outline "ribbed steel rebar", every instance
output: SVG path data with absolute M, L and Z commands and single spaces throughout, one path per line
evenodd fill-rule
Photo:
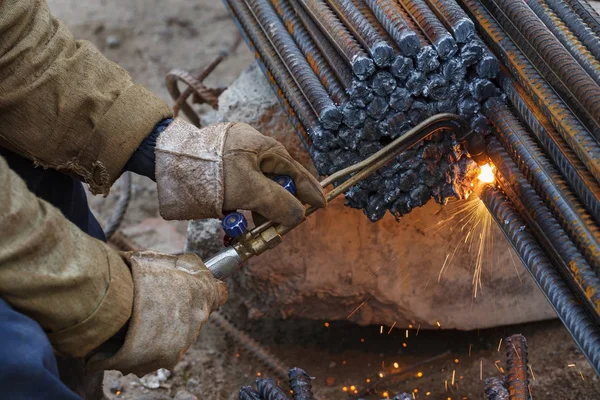
M 600 62 L 594 56 L 579 40 L 569 29 L 564 23 L 552 10 L 547 4 L 545 0 L 528 0 L 529 6 L 546 26 L 559 40 L 563 45 L 579 63 L 596 83 L 600 83 Z
M 600 37 L 600 16 L 596 10 L 585 0 L 565 0 L 566 2 L 576 13 L 588 26 L 597 37 Z
M 438 17 L 452 33 L 455 39 L 459 43 L 467 43 L 475 33 L 475 27 L 472 20 L 468 17 L 462 8 L 453 0 L 426 0 L 428 5 L 435 13 Z
M 248 386 L 243 386 L 240 390 L 238 397 L 239 400 L 262 400 L 261 397 L 258 392 L 255 391 L 252 387 Z
M 387 32 L 388 32 L 400 48 L 402 55 L 415 55 L 418 51 L 420 47 L 419 39 L 414 31 L 410 29 L 406 22 L 400 15 L 399 11 L 402 7 L 394 1 L 390 0 L 365 0 L 366 3 Z
M 528 369 L 528 351 L 526 339 L 523 335 L 513 335 L 505 339 L 505 345 L 507 361 L 506 383 L 508 388 L 509 395 L 511 400 L 530 400 Z
M 298 368 L 291 368 L 288 374 L 289 378 L 289 385 L 292 391 L 294 400 L 314 400 L 314 396 L 312 392 L 312 388 L 311 381 L 313 378 L 309 375 L 302 369 Z
M 497 377 L 485 378 L 485 393 L 488 399 L 489 400 L 509 400 L 509 395 L 508 391 L 504 385 L 503 379 Z
M 596 223 L 600 225 L 600 185 L 585 167 L 573 152 L 551 123 L 519 84 L 504 74 L 500 79 L 501 87 L 513 106 L 517 114 L 529 127 L 544 150 L 563 175 L 594 219 Z
M 350 87 L 354 78 L 350 65 L 346 63 L 342 57 L 328 40 L 326 36 L 322 35 L 320 29 L 307 13 L 297 0 L 288 0 L 284 2 L 290 5 L 293 12 L 311 38 L 314 43 L 342 84 L 347 89 Z M 286 25 L 289 31 L 293 26 Z M 277 0 L 279 3 L 284 4 L 281 0 Z
M 525 224 L 506 197 L 494 188 L 487 186 L 482 191 L 480 197 L 542 291 L 596 372 L 600 374 L 600 334 L 597 327 L 583 311 L 560 276 L 555 270 L 542 250 L 527 229 L 523 229 Z
M 544 80 L 528 60 L 508 37 L 479 1 L 471 0 L 460 0 L 465 7 L 467 12 L 477 21 L 482 33 L 487 39 L 488 44 L 492 47 L 519 82 L 525 89 L 545 115 L 557 129 L 563 138 L 596 179 L 600 182 L 600 146 L 597 142 Z
M 456 42 L 452 36 L 423 0 L 400 0 L 401 4 L 433 45 L 442 59 L 447 59 L 455 55 L 458 49 Z
M 590 26 L 586 24 L 569 4 L 563 0 L 546 0 L 548 4 L 554 11 L 557 15 L 579 39 L 597 59 L 600 59 L 600 37 L 598 33 L 593 31 Z M 598 22 L 593 18 L 587 20 L 595 27 L 597 27 Z M 588 5 L 588 9 L 592 7 Z
M 277 0 L 270 0 L 271 3 L 306 59 L 335 103 L 340 104 L 348 99 L 344 89 L 345 85 L 351 86 L 351 73 L 348 68 L 347 82 L 342 86 L 338 80 L 338 73 L 329 65 L 327 60 L 316 45 L 287 1 Z M 343 63 L 339 66 L 346 66 Z
M 537 17 L 533 11 L 528 7 L 524 0 L 482 0 L 482 2 L 494 17 L 503 27 L 505 32 L 510 36 L 545 79 L 569 106 L 596 139 L 600 141 L 600 88 L 556 38 Z
M 395 54 L 400 53 L 400 49 L 389 34 L 384 28 L 382 24 L 378 21 L 372 10 L 367 5 L 364 0 L 351 0 L 354 5 L 357 9 L 369 23 L 378 33 L 393 49 Z
M 269 40 L 284 64 L 289 74 L 295 81 L 308 103 L 314 110 L 324 128 L 329 129 L 338 129 L 342 119 L 342 113 L 333 102 L 304 56 L 267 0 L 242 0 L 247 4 L 265 35 Z
M 586 259 L 596 270 L 600 275 L 600 228 L 573 195 L 569 186 L 565 180 L 557 171 L 517 119 L 500 100 L 492 98 L 486 102 L 483 108 L 486 115 L 495 127 L 499 138 L 514 159 L 519 161 L 519 167 L 539 195 L 556 216 L 560 224 L 573 240 Z M 600 281 L 597 288 L 600 292 Z
M 256 380 L 257 389 L 263 400 L 290 400 L 285 393 L 276 383 L 273 379 L 268 378 L 262 379 L 260 378 Z
M 249 353 L 260 361 L 269 369 L 276 374 L 279 379 L 283 380 L 287 379 L 288 369 L 283 367 L 283 363 L 260 344 L 252 338 L 246 333 L 237 328 L 223 316 L 217 312 L 213 312 L 210 317 L 210 321 L 216 324 L 225 334 L 229 336 L 246 349 Z
M 394 49 L 390 46 L 382 35 L 374 28 L 353 3 L 347 0 L 327 0 L 327 2 L 346 26 L 370 53 L 373 60 L 378 66 L 382 67 L 389 66 L 394 58 Z
M 298 0 L 305 10 L 311 16 L 313 20 L 320 28 L 322 32 L 336 48 L 352 67 L 352 70 L 359 79 L 365 79 L 375 71 L 375 66 L 372 59 L 368 55 L 331 9 L 325 3 L 318 0 Z
M 578 287 L 582 300 L 591 314 L 598 320 L 600 313 L 600 279 L 582 256 L 563 229 L 507 153 L 497 142 L 493 141 L 488 144 L 488 154 L 501 174 L 499 182 L 518 209 L 524 213 L 523 217 L 535 228 L 534 235 L 560 270 L 561 274 L 571 282 L 574 287 Z
M 224 0 L 224 3 L 229 10 L 247 44 L 254 53 L 259 65 L 267 77 L 269 83 L 273 89 L 292 124 L 298 133 L 303 144 L 308 149 L 311 141 L 310 136 L 305 127 L 312 131 L 320 129 L 317 117 L 297 86 L 273 48 L 268 45 L 267 39 L 255 20 L 249 9 L 245 5 L 235 1 Z

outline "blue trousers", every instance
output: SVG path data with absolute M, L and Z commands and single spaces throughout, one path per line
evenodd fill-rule
M 56 358 L 48 338 L 38 323 L 10 306 L 7 302 L 0 298 L 0 398 L 10 400 L 23 400 L 50 399 L 62 400 L 81 399 L 60 380 Z M 12 170 L 21 176 L 27 184 L 30 191 L 57 207 L 72 222 L 85 232 L 100 240 L 106 240 L 101 227 L 89 208 L 84 188 L 79 180 L 51 169 L 34 168 L 33 162 L 0 148 L 0 153 L 7 161 Z

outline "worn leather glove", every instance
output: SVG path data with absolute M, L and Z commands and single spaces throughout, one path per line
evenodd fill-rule
M 133 278 L 134 290 L 133 308 L 123 343 L 108 343 L 93 354 L 86 363 L 86 369 L 89 373 L 101 370 L 117 369 L 125 373 L 134 373 L 140 376 L 160 368 L 171 369 L 198 337 L 200 329 L 207 320 L 210 314 L 227 300 L 227 288 L 225 283 L 214 278 L 198 256 L 191 254 L 177 256 L 146 251 L 144 252 L 124 253 L 124 257 L 130 264 Z
M 242 209 L 256 212 L 273 221 L 292 227 L 301 222 L 304 216 L 304 202 L 317 207 L 325 207 L 326 201 L 319 182 L 303 167 L 291 158 L 283 145 L 271 138 L 263 135 L 245 123 L 222 123 L 200 129 L 180 119 L 176 119 L 158 137 L 156 148 L 156 177 L 161 216 L 166 219 L 187 219 L 222 218 L 224 212 Z M 288 174 L 294 179 L 297 189 L 297 199 L 269 178 L 268 174 Z

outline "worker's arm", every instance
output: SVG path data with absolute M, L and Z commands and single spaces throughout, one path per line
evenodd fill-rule
M 65 25 L 51 15 L 44 0 L 2 0 L 0 4 L 0 146 L 5 147 L 44 166 L 79 175 L 97 193 L 106 193 L 122 171 L 129 158 L 158 123 L 171 115 L 171 111 L 165 103 L 140 85 L 133 84 L 130 75 L 116 64 L 108 60 L 89 42 L 75 40 Z
M 180 119 L 169 125 L 161 135 L 157 130 L 172 114 L 168 106 L 141 86 L 133 84 L 128 73 L 105 57 L 88 41 L 76 41 L 65 26 L 51 15 L 44 0 L 0 0 L 0 145 L 36 162 L 40 165 L 79 175 L 95 193 L 107 193 L 124 168 L 142 173 L 157 180 L 162 215 L 170 219 L 193 219 L 222 216 L 223 210 L 244 209 L 258 212 L 277 222 L 294 225 L 303 218 L 304 208 L 301 202 L 269 179 L 264 174 L 290 174 L 298 185 L 298 198 L 319 208 L 326 204 L 319 184 L 306 170 L 292 159 L 280 143 L 260 134 L 246 124 L 222 124 L 199 129 Z M 158 160 L 154 170 L 154 147 L 157 143 Z
M 104 243 L 89 236 L 65 219 L 59 210 L 29 192 L 24 181 L 9 168 L 4 158 L 0 157 L 0 271 L 0 296 L 17 310 L 36 320 L 46 332 L 55 350 L 64 356 L 81 357 L 93 352 L 87 367 L 91 369 L 116 369 L 143 374 L 161 367 L 171 368 L 195 339 L 208 314 L 226 300 L 226 286 L 212 276 L 196 255 L 173 256 L 147 252 L 125 254 L 123 258 Z M 127 323 L 125 339 L 110 346 L 101 346 Z

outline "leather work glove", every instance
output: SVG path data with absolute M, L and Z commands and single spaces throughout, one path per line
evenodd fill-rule
M 131 266 L 134 289 L 133 309 L 123 341 L 116 343 L 109 341 L 102 346 L 87 360 L 86 367 L 88 372 L 117 369 L 125 374 L 134 373 L 139 376 L 161 368 L 172 369 L 187 350 L 196 340 L 203 325 L 207 320 L 211 312 L 215 310 L 227 300 L 227 288 L 225 283 L 213 277 L 199 257 L 194 254 L 188 254 L 177 256 L 145 251 L 122 254 Z
M 319 182 L 303 167 L 292 159 L 284 147 L 274 139 L 263 135 L 245 123 L 221 123 L 200 129 L 180 119 L 175 119 L 158 137 L 155 150 L 156 160 L 156 174 L 160 211 L 163 218 L 185 220 L 211 218 L 222 218 L 224 212 L 241 209 L 255 212 L 273 221 L 288 226 L 298 225 L 304 217 L 304 202 L 317 207 L 325 207 L 326 201 Z M 293 177 L 297 188 L 297 198 L 269 178 L 266 174 L 284 174 Z

